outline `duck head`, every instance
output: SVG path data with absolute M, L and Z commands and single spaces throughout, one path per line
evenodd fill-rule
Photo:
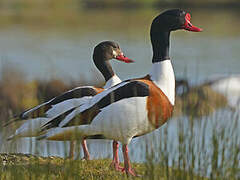
M 189 31 L 198 32 L 202 31 L 202 29 L 195 26 L 190 22 L 191 18 L 191 17 L 190 13 L 188 13 L 180 9 L 172 9 L 164 12 L 159 15 L 153 20 L 151 30 L 154 31 L 173 31 L 183 29 Z
M 134 62 L 134 61 L 124 55 L 120 48 L 118 44 L 112 41 L 106 41 L 99 43 L 94 49 L 93 56 L 93 60 L 95 65 L 105 78 L 105 81 L 107 81 L 113 77 L 115 73 L 114 72 L 110 63 L 109 60 L 114 59 L 127 63 L 131 63 Z
M 134 62 L 133 60 L 125 56 L 120 47 L 118 44 L 118 43 L 111 41 L 106 41 L 99 43 L 94 49 L 93 59 L 98 61 L 100 60 L 107 61 L 113 59 L 115 59 L 126 63 L 130 63 Z
M 191 24 L 190 20 L 191 18 L 190 14 L 180 9 L 172 9 L 164 12 L 157 16 L 153 21 L 151 27 L 150 33 L 153 50 L 153 56 L 152 63 L 157 62 L 165 60 L 170 59 L 169 54 L 169 41 L 170 33 L 171 31 L 180 30 L 186 30 L 188 31 L 199 32 L 203 30 Z

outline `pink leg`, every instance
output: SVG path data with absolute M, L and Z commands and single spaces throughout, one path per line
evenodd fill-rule
M 130 161 L 128 154 L 128 147 L 127 145 L 123 145 L 122 149 L 123 153 L 124 161 L 124 167 L 123 171 L 125 171 L 127 175 L 138 176 L 133 168 L 131 168 Z
M 119 159 L 118 152 L 119 146 L 118 142 L 114 140 L 113 143 L 113 160 L 110 166 L 114 168 L 114 169 L 118 171 L 122 171 L 123 169 L 119 164 Z
M 82 142 L 81 142 L 84 153 L 84 158 L 82 159 L 89 160 L 90 160 L 90 156 L 87 146 L 85 138 L 84 140 L 83 138 Z

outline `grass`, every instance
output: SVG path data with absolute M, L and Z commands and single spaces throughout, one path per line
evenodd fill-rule
M 21 179 L 102 179 L 106 180 L 111 179 L 128 179 L 126 175 L 120 172 L 117 172 L 110 168 L 111 159 L 94 160 L 88 161 L 76 160 L 72 161 L 70 160 L 57 157 L 42 157 L 30 155 L 18 154 L 0 154 L 0 179 L 19 179 L 21 176 Z M 166 168 L 162 167 L 158 165 L 154 166 L 154 169 L 149 166 L 149 164 L 139 163 L 132 163 L 137 172 L 141 172 L 142 177 L 133 179 L 168 179 L 167 177 L 174 179 L 180 175 L 183 177 L 189 177 L 185 175 L 189 173 L 179 170 L 175 170 L 168 167 L 168 174 L 165 174 Z M 208 179 L 198 176 L 194 175 L 192 179 Z

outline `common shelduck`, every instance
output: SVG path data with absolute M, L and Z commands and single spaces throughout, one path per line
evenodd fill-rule
M 171 117 L 175 99 L 175 78 L 173 69 L 169 55 L 169 42 L 170 32 L 181 29 L 197 32 L 201 31 L 201 29 L 192 25 L 190 21 L 190 14 L 180 9 L 172 9 L 164 12 L 157 16 L 153 21 L 151 27 L 150 34 L 153 51 L 152 66 L 150 73 L 142 78 L 130 79 L 125 81 L 106 90 L 87 100 L 77 108 L 73 108 L 61 116 L 54 118 L 43 126 L 42 130 L 50 130 L 45 134 L 37 139 L 44 139 L 55 140 L 74 137 L 75 139 L 90 138 L 96 136 L 121 142 L 124 145 L 122 146 L 124 161 L 124 171 L 128 174 L 135 176 L 138 175 L 130 165 L 130 160 L 128 154 L 128 145 L 133 137 L 141 136 L 150 132 L 162 126 Z
M 39 131 L 40 127 L 46 123 L 52 118 L 56 117 L 60 114 L 65 112 L 72 108 L 80 105 L 89 98 L 108 88 L 117 84 L 121 82 L 118 76 L 114 73 L 109 60 L 112 59 L 116 59 L 122 61 L 126 63 L 130 63 L 134 61 L 125 56 L 116 42 L 109 41 L 105 41 L 100 43 L 94 48 L 93 57 L 94 64 L 103 75 L 105 79 L 106 83 L 103 88 L 99 88 L 91 86 L 83 86 L 75 88 L 60 95 L 48 101 L 33 108 L 27 110 L 23 112 L 17 116 L 7 123 L 7 125 L 17 121 L 26 120 L 8 139 L 9 140 L 21 137 L 34 137 L 39 135 Z M 89 153 L 86 144 L 86 140 L 82 140 L 82 145 L 84 153 L 84 158 L 89 160 Z M 73 154 L 74 144 L 71 140 L 70 153 L 70 157 L 73 158 Z M 119 145 L 115 141 L 112 146 L 115 148 Z M 116 161 L 119 162 L 117 155 Z

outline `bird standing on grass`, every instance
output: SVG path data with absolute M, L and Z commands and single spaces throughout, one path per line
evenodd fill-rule
M 52 119 L 49 118 L 54 118 L 72 108 L 77 107 L 85 102 L 89 98 L 94 96 L 105 89 L 109 88 L 121 82 L 120 78 L 114 73 L 109 60 L 114 59 L 127 63 L 131 63 L 134 61 L 126 57 L 125 57 L 119 45 L 112 41 L 105 41 L 98 44 L 94 49 L 93 56 L 93 60 L 95 65 L 104 77 L 106 82 L 105 87 L 101 88 L 90 86 L 82 86 L 75 88 L 60 95 L 48 101 L 33 108 L 27 110 L 22 113 L 11 120 L 5 125 L 8 125 L 20 121 L 25 121 L 15 132 L 14 134 L 8 137 L 8 140 L 14 139 L 22 137 L 31 137 L 40 136 L 39 131 L 41 126 L 45 124 Z M 89 160 L 90 158 L 85 139 L 82 140 L 82 145 L 84 153 L 84 159 Z M 114 151 L 113 165 L 117 167 L 119 160 L 118 155 L 116 151 Z M 70 157 L 73 158 L 74 143 L 70 137 L 71 144 L 70 149 Z M 114 141 L 113 146 L 114 149 L 118 148 L 118 142 Z
M 153 52 L 152 63 L 152 67 L 150 73 L 143 78 L 129 79 L 104 91 L 89 99 L 77 108 L 73 108 L 63 115 L 53 119 L 44 125 L 42 129 L 45 130 L 50 129 L 47 133 L 38 139 L 45 138 L 49 140 L 54 140 L 72 137 L 76 139 L 89 138 L 96 136 L 121 142 L 124 160 L 124 166 L 123 170 L 129 175 L 137 176 L 135 170 L 131 167 L 128 152 L 128 145 L 134 137 L 138 137 L 151 132 L 160 127 L 171 117 L 175 99 L 175 78 L 174 73 L 169 55 L 170 35 L 171 31 L 179 30 L 183 29 L 189 31 L 198 32 L 202 30 L 190 23 L 190 14 L 180 9 L 173 9 L 164 12 L 157 16 L 153 21 L 151 27 L 150 34 Z

